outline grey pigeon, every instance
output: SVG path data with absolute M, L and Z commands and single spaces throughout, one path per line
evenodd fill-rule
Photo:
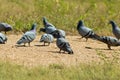
M 24 47 L 26 43 L 28 43 L 30 47 L 30 42 L 32 42 L 36 37 L 36 28 L 37 24 L 35 22 L 32 26 L 31 30 L 26 32 L 20 39 L 20 40 L 17 41 L 17 44 L 21 44 L 24 43 Z
M 120 46 L 120 41 L 117 39 L 113 37 L 109 36 L 98 36 L 97 34 L 96 38 L 97 40 L 106 44 L 107 44 L 108 48 L 111 49 L 111 46 Z
M 6 31 L 7 32 L 12 30 L 12 26 L 6 23 L 0 23 L 0 32 L 3 31 L 5 32 L 6 35 Z
M 59 30 L 62 34 L 65 39 L 65 35 L 67 35 L 64 33 L 66 32 L 60 29 L 56 29 L 56 27 L 52 24 L 47 21 L 46 17 L 43 17 L 43 22 L 44 28 L 40 28 L 40 33 L 41 31 L 47 33 L 48 34 L 52 34 L 54 37 L 55 39 L 57 35 L 56 34 L 56 30 Z
M 46 34 L 46 33 L 42 35 L 40 41 L 40 42 L 44 42 L 44 47 L 46 42 L 47 43 L 48 43 L 49 46 L 51 42 L 52 43 L 54 39 L 54 37 L 50 34 Z
M 120 29 L 114 21 L 111 21 L 108 23 L 112 25 L 112 31 L 115 36 L 119 41 L 120 37 Z
M 67 54 L 73 54 L 73 50 L 72 50 L 68 41 L 64 38 L 62 36 L 60 32 L 58 32 L 58 34 L 56 43 L 57 47 L 61 50 L 60 51 L 59 50 L 60 54 L 62 49 L 65 53 L 65 51 L 69 53 Z
M 7 38 L 4 34 L 0 33 L 0 44 L 5 44 L 6 41 L 7 43 Z
M 82 20 L 81 19 L 78 23 L 77 28 L 77 30 L 82 37 L 82 38 L 86 38 L 86 42 L 88 39 L 89 38 L 93 38 L 94 40 L 94 36 L 95 34 L 92 29 L 88 28 L 89 27 L 84 26 L 84 24 Z
M 66 34 L 64 30 L 58 29 L 56 30 L 52 33 L 55 39 L 56 37 L 57 39 L 58 33 L 56 32 L 60 32 L 62 37 L 65 38 Z
M 43 22 L 44 28 L 40 28 L 40 33 L 41 31 L 47 33 L 48 34 L 52 34 L 52 31 L 53 33 L 56 29 L 55 26 L 48 22 L 46 18 L 44 16 L 43 18 Z

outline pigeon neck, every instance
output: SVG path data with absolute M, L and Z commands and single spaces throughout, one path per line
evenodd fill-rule
M 48 21 L 44 18 L 43 19 L 43 24 L 46 25 L 47 25 Z
M 81 22 L 79 22 L 77 26 L 77 30 L 79 30 L 79 28 L 84 26 L 85 25 Z
M 35 33 L 36 29 L 36 25 L 33 25 L 31 29 L 31 31 L 34 31 Z
M 4 30 L 7 31 L 11 31 L 13 29 L 10 27 L 8 27 Z
M 58 33 L 57 38 L 63 38 L 63 36 L 62 35 Z
M 58 38 L 62 38 L 62 36 L 58 36 Z
M 114 23 L 111 24 L 113 29 L 114 29 L 118 26 Z

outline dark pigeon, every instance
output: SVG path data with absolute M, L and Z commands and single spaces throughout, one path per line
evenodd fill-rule
M 92 29 L 88 28 L 89 27 L 84 26 L 84 24 L 82 20 L 81 19 L 78 23 L 77 28 L 77 30 L 82 37 L 82 38 L 86 38 L 86 42 L 88 39 L 89 38 L 95 39 L 94 36 L 95 34 Z
M 7 38 L 4 34 L 0 33 L 0 44 L 5 44 L 6 41 L 7 43 Z
M 66 39 L 62 37 L 60 32 L 58 32 L 58 34 L 56 43 L 57 47 L 61 50 L 60 51 L 59 50 L 60 54 L 62 49 L 65 53 L 65 51 L 69 53 L 67 54 L 73 54 L 73 50 L 71 48 L 69 43 Z
M 120 37 L 120 29 L 114 21 L 111 21 L 108 23 L 112 25 L 112 31 L 115 36 L 119 41 Z
M 51 42 L 52 43 L 54 39 L 54 37 L 50 34 L 46 34 L 46 33 L 42 35 L 40 41 L 40 42 L 44 42 L 44 47 L 46 42 L 47 43 L 48 43 L 49 46 Z
M 20 40 L 17 41 L 17 44 L 21 44 L 24 43 L 24 47 L 26 43 L 28 43 L 30 47 L 30 42 L 32 42 L 36 37 L 36 28 L 37 24 L 35 22 L 32 26 L 31 30 L 26 32 L 20 39 Z
M 0 23 L 0 32 L 3 31 L 5 32 L 6 35 L 6 31 L 7 32 L 12 30 L 12 26 L 6 23 Z

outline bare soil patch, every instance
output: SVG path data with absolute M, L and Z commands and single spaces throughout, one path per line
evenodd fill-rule
M 42 46 L 42 44 L 44 44 L 39 42 L 41 35 L 38 35 L 35 40 L 31 43 L 31 47 L 17 47 L 15 46 L 17 41 L 23 35 L 8 35 L 8 42 L 5 44 L 0 44 L 0 60 L 8 61 L 14 63 L 31 67 L 42 65 L 47 65 L 55 63 L 56 64 L 61 64 L 69 66 L 72 65 L 76 65 L 80 63 L 88 63 L 95 62 L 99 63 L 102 62 L 101 57 L 107 57 L 109 61 L 110 60 L 113 60 L 114 56 L 118 57 L 119 60 L 120 54 L 119 56 L 120 48 L 120 47 L 112 47 L 113 50 L 106 50 L 108 49 L 106 45 L 106 44 L 93 40 L 89 39 L 86 43 L 85 39 L 80 39 L 79 40 L 80 36 L 68 36 L 65 38 L 69 41 L 72 48 L 74 52 L 73 56 L 66 53 L 59 53 L 58 54 L 59 50 L 56 45 L 56 42 L 50 44 L 50 46 Z

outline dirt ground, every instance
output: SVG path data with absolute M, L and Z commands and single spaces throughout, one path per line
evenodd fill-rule
M 50 44 L 50 46 L 41 46 L 44 44 L 39 42 L 41 35 L 37 35 L 36 39 L 31 43 L 31 48 L 30 46 L 29 48 L 27 44 L 26 46 L 28 47 L 18 47 L 15 46 L 17 41 L 23 35 L 7 35 L 8 39 L 7 43 L 5 44 L 0 44 L 0 60 L 8 61 L 14 63 L 21 65 L 23 65 L 31 67 L 42 65 L 47 65 L 55 63 L 56 64 L 61 64 L 69 66 L 72 65 L 76 65 L 80 63 L 88 63 L 95 62 L 99 63 L 103 61 L 103 60 L 101 59 L 106 58 L 109 60 L 113 60 L 115 56 L 119 59 L 120 55 L 119 56 L 120 48 L 120 47 L 112 47 L 112 50 L 106 50 L 108 49 L 106 45 L 106 44 L 93 40 L 89 39 L 86 43 L 85 39 L 80 39 L 79 40 L 80 36 L 67 36 L 66 38 L 69 42 L 74 52 L 73 56 L 66 53 L 59 53 L 58 54 L 59 50 L 56 45 L 56 42 Z

